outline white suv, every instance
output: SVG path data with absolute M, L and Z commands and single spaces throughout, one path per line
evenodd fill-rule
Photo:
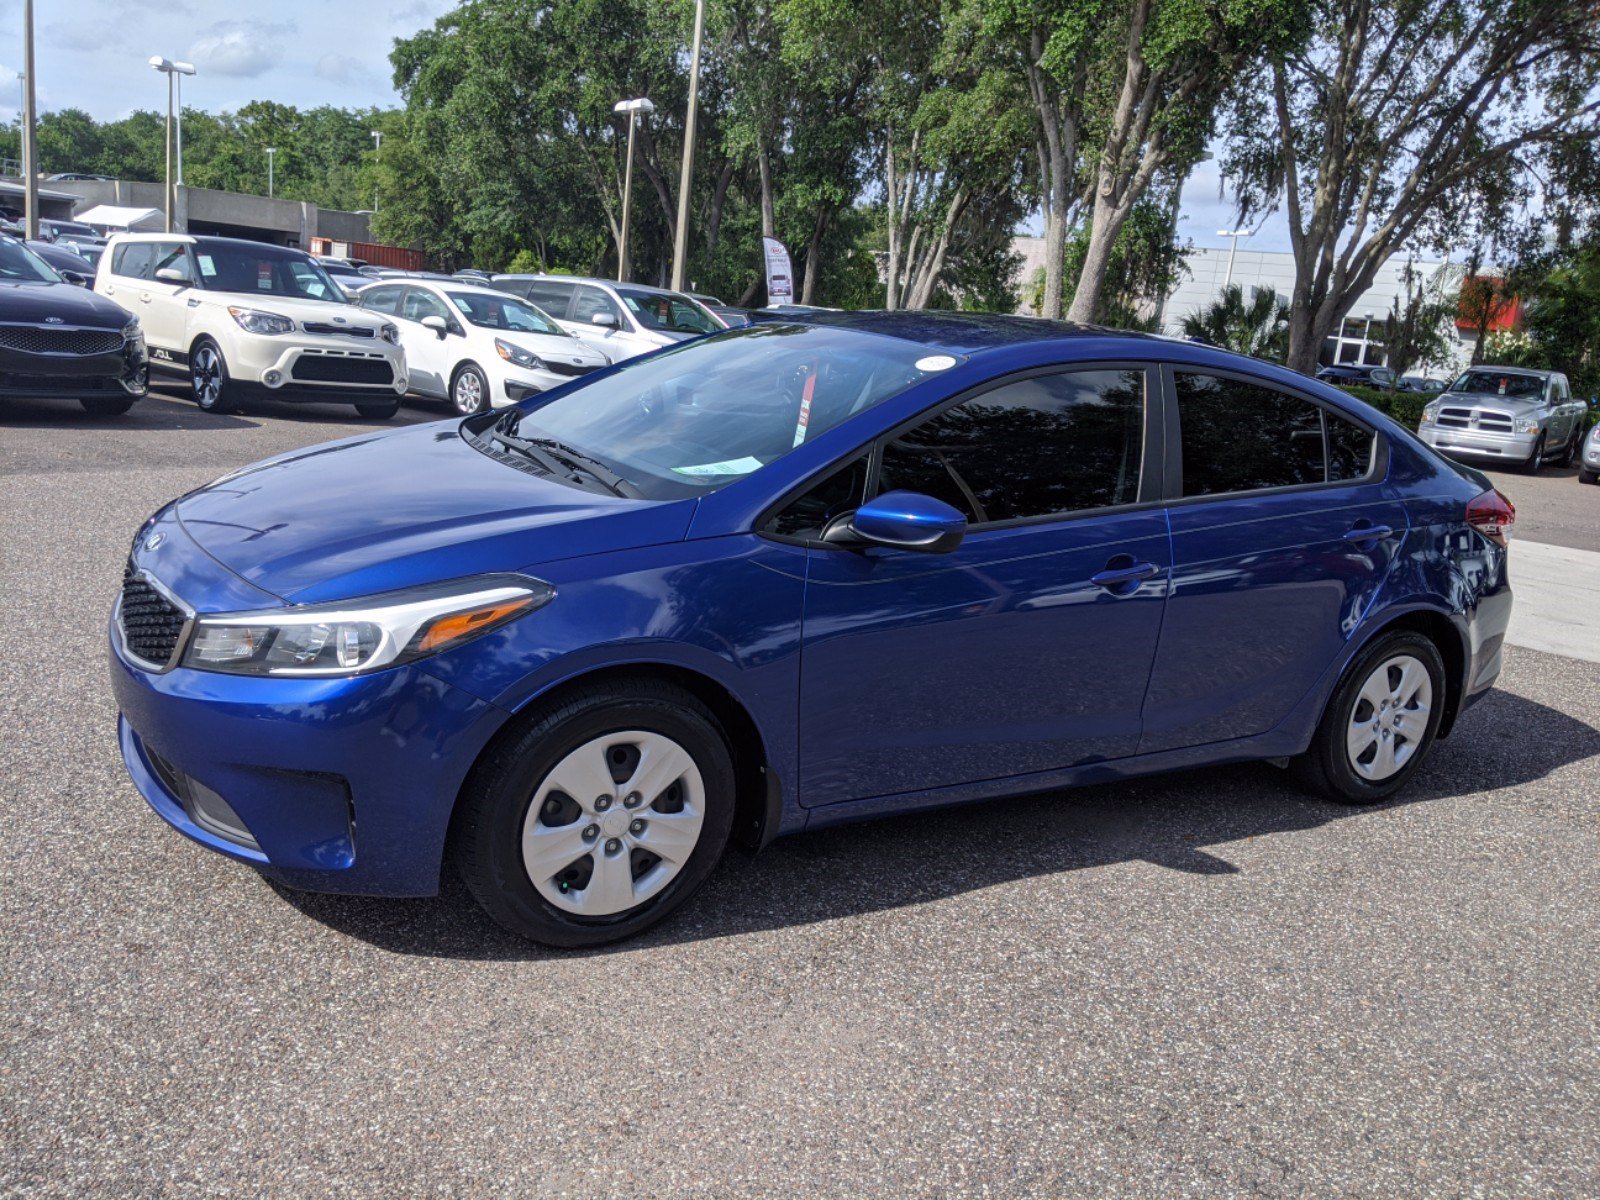
M 594 344 L 615 362 L 699 336 L 722 331 L 726 326 L 698 302 L 681 293 L 645 285 L 571 276 L 502 274 L 492 277 L 491 286 L 530 301 L 555 319 L 562 327 Z
M 609 365 L 609 358 L 577 336 L 567 332 L 537 308 L 504 292 L 462 281 L 394 277 L 363 287 L 356 300 L 363 310 L 395 319 L 406 356 L 412 390 L 419 395 L 450 401 L 458 413 L 468 415 L 493 407 L 503 407 Z
M 405 361 L 395 324 L 351 306 L 343 293 L 311 256 L 295 249 L 230 238 L 165 234 L 126 234 L 113 237 L 98 265 L 94 289 L 138 316 L 145 331 L 152 371 L 187 377 L 201 409 L 226 413 L 244 398 L 353 403 L 363 417 L 393 417 L 408 386 Z

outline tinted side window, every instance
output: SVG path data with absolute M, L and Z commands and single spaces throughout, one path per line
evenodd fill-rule
M 112 270 L 114 274 L 132 278 L 147 279 L 152 278 L 153 244 L 140 242 L 124 244 L 117 247 L 113 257 Z
M 1330 411 L 1324 410 L 1323 417 L 1327 437 L 1328 481 L 1354 480 L 1364 477 L 1371 470 L 1374 447 L 1374 436 L 1370 431 L 1357 425 Z
M 589 286 L 578 286 L 570 320 L 577 322 L 589 322 L 596 313 L 609 313 L 616 319 L 619 325 L 623 324 L 620 310 L 614 301 L 600 289 Z
M 359 294 L 358 301 L 360 307 L 389 314 L 395 314 L 402 289 L 396 286 L 379 286 L 365 289 Z
M 531 281 L 523 295 L 532 302 L 551 314 L 555 318 L 565 319 L 575 285 L 545 281 Z
M 862 501 L 868 473 L 868 458 L 862 457 L 835 471 L 788 504 L 770 519 L 765 528 L 767 532 L 784 537 L 817 537 L 832 518 L 855 509 Z
M 1200 496 L 1324 482 L 1326 478 L 1321 409 L 1305 400 L 1261 386 L 1211 375 L 1177 372 L 1175 382 L 1182 431 L 1183 495 Z
M 889 442 L 883 451 L 879 491 L 910 490 L 934 496 L 960 509 L 976 524 L 1042 516 L 1130 503 L 1138 497 L 1145 391 L 1142 370 L 1096 370 L 1034 377 L 1002 386 L 946 411 Z

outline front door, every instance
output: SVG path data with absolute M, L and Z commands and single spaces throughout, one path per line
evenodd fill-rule
M 1243 375 L 1177 368 L 1170 375 L 1180 430 L 1182 491 L 1169 509 L 1173 550 L 1172 588 L 1147 698 L 1141 754 L 1250 736 L 1274 728 L 1330 667 L 1380 589 L 1407 528 L 1407 510 L 1384 484 L 1385 457 L 1374 433 L 1333 409 Z
M 1159 506 L 1142 504 L 1160 491 L 1143 480 L 1147 370 L 1116 366 L 1036 374 L 1001 384 L 892 436 L 882 443 L 869 492 L 907 490 L 935 496 L 967 512 L 970 532 L 958 549 L 943 556 L 889 549 L 847 550 L 814 543 L 809 553 L 800 695 L 800 803 L 813 806 L 1025 774 L 1134 754 L 1141 731 L 1141 706 L 1161 624 L 1169 565 L 1167 522 Z

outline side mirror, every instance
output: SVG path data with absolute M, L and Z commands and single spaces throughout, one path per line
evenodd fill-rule
M 83 273 L 71 270 L 63 270 L 58 272 L 63 280 L 71 284 L 82 287 L 87 287 L 90 281 L 89 277 Z
M 615 315 L 611 312 L 602 311 L 592 314 L 591 323 L 597 326 L 616 329 L 619 324 Z
M 176 268 L 169 267 L 158 269 L 155 274 L 156 280 L 174 285 L 187 286 L 190 282 L 187 273 Z
M 896 491 L 883 494 L 863 505 L 847 517 L 835 520 L 823 534 L 823 540 L 842 545 L 865 544 L 926 553 L 948 553 L 960 546 L 967 529 L 967 517 L 950 505 L 927 495 L 906 491 Z
M 421 325 L 436 332 L 437 336 L 441 339 L 445 337 L 448 326 L 445 318 L 437 315 L 429 315 L 421 319 Z

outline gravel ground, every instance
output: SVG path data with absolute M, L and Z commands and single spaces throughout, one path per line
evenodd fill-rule
M 132 529 L 169 496 L 263 454 L 369 427 L 338 414 L 263 409 L 224 420 L 156 399 L 126 422 L 90 421 L 59 405 L 12 406 L 0 420 L 0 577 L 10 618 L 0 626 L 0 1193 L 37 1195 L 572 1195 L 1580 1196 L 1600 1194 L 1600 822 L 1600 667 L 1511 649 L 1501 688 L 1465 717 L 1400 804 L 1360 812 L 1306 800 L 1269 766 L 1221 769 L 889 821 L 782 841 L 755 859 L 734 855 L 666 928 L 618 949 L 583 955 L 545 953 L 498 932 L 454 885 L 437 901 L 379 902 L 286 894 L 167 830 L 125 780 L 115 747 L 101 630 Z

